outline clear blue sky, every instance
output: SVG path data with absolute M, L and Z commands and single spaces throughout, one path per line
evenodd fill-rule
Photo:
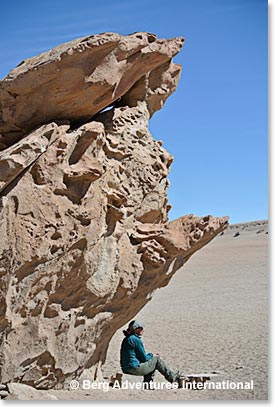
M 117 32 L 123 35 L 137 31 L 149 31 L 165 38 L 180 36 L 185 37 L 185 44 L 181 53 L 175 58 L 175 62 L 182 64 L 183 68 L 181 79 L 177 91 L 168 100 L 163 109 L 155 114 L 150 123 L 150 129 L 155 139 L 164 140 L 164 146 L 174 157 L 170 175 L 169 201 L 173 207 L 170 213 L 171 219 L 190 213 L 202 216 L 208 214 L 216 216 L 229 215 L 232 223 L 268 218 L 268 199 L 267 72 L 268 68 L 267 55 L 267 19 L 268 5 L 267 0 L 108 0 L 101 1 L 87 0 L 15 0 L 11 2 L 2 0 L 1 7 L 0 77 L 2 78 L 23 59 L 39 54 L 61 43 L 86 35 L 108 31 Z

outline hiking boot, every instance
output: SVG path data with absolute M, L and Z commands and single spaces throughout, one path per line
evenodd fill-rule
M 143 390 L 155 390 L 154 386 L 153 381 L 147 382 L 148 381 L 144 381 L 143 384 Z

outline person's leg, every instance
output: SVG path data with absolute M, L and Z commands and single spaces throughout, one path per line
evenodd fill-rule
M 178 376 L 177 372 L 172 371 L 160 357 L 155 357 L 157 358 L 156 369 L 164 376 L 166 380 L 172 383 L 176 381 L 177 380 L 179 376 Z
M 124 373 L 126 373 L 134 375 L 143 376 L 144 378 L 144 382 L 146 382 L 148 383 L 152 381 L 155 373 L 157 361 L 155 356 L 148 361 L 143 363 L 142 363 L 136 368 L 131 369 Z
M 160 357 L 156 356 L 154 356 L 148 361 L 140 364 L 137 368 L 129 370 L 130 371 L 126 373 L 142 376 L 144 376 L 144 381 L 149 381 L 153 380 L 153 377 L 155 373 L 155 370 L 158 370 L 165 378 L 167 380 L 172 383 L 173 382 L 177 380 L 178 376 L 178 374 L 170 369 Z
M 143 376 L 144 378 L 143 382 L 145 383 L 149 383 L 153 381 L 155 374 L 155 370 L 153 370 L 153 371 L 147 374 L 146 374 Z

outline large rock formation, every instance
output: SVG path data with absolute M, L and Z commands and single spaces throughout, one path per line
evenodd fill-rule
M 168 222 L 167 177 L 173 158 L 162 146 L 161 142 L 153 139 L 148 129 L 149 118 L 176 88 L 181 68 L 170 61 L 183 45 L 183 39 L 160 40 L 150 33 L 136 33 L 125 37 L 115 34 L 103 34 L 80 39 L 60 46 L 46 53 L 23 62 L 0 83 L 0 127 L 2 151 L 0 155 L 0 184 L 1 204 L 0 227 L 0 273 L 1 283 L 0 316 L 1 345 L 0 382 L 19 381 L 40 388 L 62 387 L 66 382 L 89 372 L 93 377 L 98 376 L 112 335 L 127 322 L 149 301 L 154 290 L 167 284 L 175 272 L 199 249 L 211 240 L 227 226 L 228 219 L 190 215 Z

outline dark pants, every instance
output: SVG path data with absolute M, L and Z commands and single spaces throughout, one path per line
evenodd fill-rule
M 177 373 L 168 368 L 164 361 L 159 357 L 158 356 L 154 356 L 149 360 L 147 362 L 141 363 L 138 367 L 130 369 L 126 371 L 123 373 L 140 376 L 144 376 L 144 382 L 149 382 L 153 380 L 155 373 L 156 369 L 157 370 L 164 376 L 166 380 L 172 383 L 173 382 L 177 380 Z

